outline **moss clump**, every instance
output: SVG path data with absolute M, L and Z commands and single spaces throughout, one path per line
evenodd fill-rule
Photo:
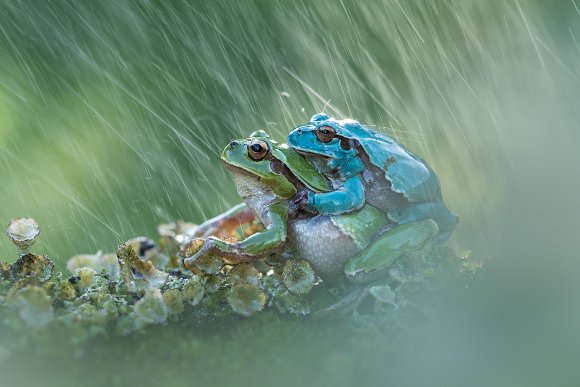
M 182 294 L 181 290 L 175 289 L 169 289 L 163 293 L 163 301 L 166 307 L 169 314 L 172 315 L 178 315 L 184 312 L 184 306 Z
M 10 276 L 10 271 L 11 265 L 8 263 L 4 262 L 0 262 L 0 280 L 8 280 Z
M 134 311 L 137 317 L 147 324 L 159 324 L 166 321 L 169 313 L 160 289 L 151 288 L 146 291 L 144 296 L 134 304 Z
M 229 271 L 228 276 L 228 282 L 234 285 L 240 283 L 246 283 L 258 286 L 261 277 L 261 273 L 253 264 L 247 263 L 243 263 L 235 266 Z
M 185 302 L 192 306 L 198 305 L 201 301 L 205 293 L 203 284 L 201 282 L 198 278 L 191 278 L 183 285 L 182 292 L 182 297 Z
M 42 283 L 47 281 L 53 276 L 54 264 L 47 256 L 38 255 L 29 253 L 21 256 L 10 268 L 10 274 L 13 280 L 16 280 L 24 278 L 30 278 Z
M 67 301 L 73 301 L 77 296 L 77 292 L 75 286 L 69 281 L 62 281 L 58 287 L 58 289 L 56 293 L 56 298 L 60 300 Z
M 44 327 L 50 323 L 54 316 L 51 297 L 50 298 L 45 289 L 34 285 L 28 285 L 16 291 L 14 295 L 10 299 L 9 306 L 15 309 L 23 322 L 29 327 L 40 328 Z

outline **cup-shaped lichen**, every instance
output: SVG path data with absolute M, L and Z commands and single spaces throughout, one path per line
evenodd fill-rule
M 204 287 L 198 278 L 190 278 L 185 284 L 182 289 L 182 294 L 183 300 L 193 306 L 194 306 L 200 303 L 204 295 Z
M 228 280 L 231 284 L 244 283 L 248 283 L 254 285 L 258 285 L 260 281 L 261 274 L 257 268 L 253 264 L 249 263 L 242 263 L 237 265 L 236 265 L 229 271 L 228 276 Z
M 248 317 L 252 316 L 255 312 L 259 312 L 264 308 L 266 300 L 266 296 L 263 290 L 254 285 L 248 284 L 238 284 L 232 288 L 228 296 L 228 302 L 233 311 L 243 316 Z
M 16 218 L 11 221 L 8 226 L 6 231 L 8 236 L 22 251 L 22 253 L 26 253 L 36 240 L 40 232 L 40 228 L 37 222 L 31 218 Z
M 305 294 L 309 292 L 315 284 L 316 278 L 315 273 L 308 261 L 301 259 L 291 259 L 286 262 L 283 271 L 283 281 L 288 290 L 296 294 Z

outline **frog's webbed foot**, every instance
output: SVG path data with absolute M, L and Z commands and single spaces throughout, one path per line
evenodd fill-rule
M 266 257 L 277 252 L 284 247 L 287 237 L 286 221 L 288 206 L 285 204 L 273 204 L 268 211 L 269 224 L 266 229 L 251 235 L 241 241 L 231 242 L 212 236 L 205 238 L 196 238 L 185 246 L 182 253 L 184 257 L 184 265 L 194 272 L 196 264 L 201 258 L 213 258 L 210 256 L 216 256 L 232 264 L 255 261 Z
M 208 259 L 217 259 L 220 261 L 225 258 L 230 263 L 235 264 L 248 261 L 244 255 L 240 252 L 235 243 L 229 243 L 213 237 L 203 238 L 199 238 L 192 240 L 186 247 L 183 252 L 185 257 L 183 261 L 184 264 L 189 270 L 194 271 L 199 262 L 205 261 Z
M 300 189 L 291 201 L 288 212 L 289 216 L 293 216 L 299 212 L 307 212 L 315 215 L 316 211 L 309 208 L 308 204 L 309 200 L 309 196 L 311 195 L 310 191 L 306 189 Z
M 368 287 L 360 287 L 348 294 L 338 301 L 331 305 L 312 314 L 311 317 L 313 319 L 319 319 L 327 317 L 334 315 L 340 315 L 345 314 L 356 311 L 359 306 L 365 299 L 369 293 Z

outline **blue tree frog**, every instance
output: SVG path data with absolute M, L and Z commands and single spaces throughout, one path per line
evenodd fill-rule
M 313 116 L 309 122 L 292 130 L 288 137 L 289 146 L 306 157 L 316 169 L 331 180 L 334 190 L 330 192 L 308 192 L 297 200 L 309 212 L 325 214 L 343 214 L 358 210 L 368 203 L 387 213 L 388 217 L 393 224 L 405 224 L 426 219 L 435 219 L 440 231 L 439 238 L 441 242 L 445 241 L 458 224 L 458 217 L 450 212 L 444 203 L 438 178 L 426 162 L 386 135 L 371 130 L 354 120 L 337 120 L 321 113 Z

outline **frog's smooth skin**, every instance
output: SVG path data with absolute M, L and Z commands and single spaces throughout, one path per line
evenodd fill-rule
M 434 219 L 440 230 L 439 241 L 444 242 L 459 222 L 457 216 L 450 212 L 444 203 L 438 179 L 433 170 L 420 158 L 387 136 L 371 130 L 354 120 L 337 120 L 321 113 L 312 117 L 309 123 L 296 128 L 288 135 L 288 144 L 291 148 L 304 155 L 320 172 L 331 180 L 334 190 L 327 193 L 309 192 L 305 207 L 309 212 L 325 214 L 343 214 L 360 209 L 366 202 L 386 212 L 390 220 L 397 224 L 405 224 L 426 219 Z
M 285 249 L 310 262 L 319 275 L 325 279 L 334 279 L 345 275 L 354 282 L 363 283 L 380 276 L 400 256 L 420 248 L 433 239 L 437 233 L 437 225 L 431 221 L 418 222 L 412 227 L 395 228 L 382 235 L 383 227 L 388 221 L 384 212 L 366 203 L 360 211 L 339 215 L 299 213 L 292 210 L 293 201 L 298 190 L 306 189 L 319 193 L 333 190 L 327 180 L 301 156 L 283 144 L 274 143 L 264 132 L 256 132 L 248 139 L 232 141 L 223 151 L 222 160 L 231 173 L 239 194 L 247 207 L 239 206 L 212 221 L 224 224 L 224 218 L 239 216 L 240 211 L 251 210 L 265 227 L 264 231 L 255 234 L 240 242 L 230 243 L 211 236 L 207 238 L 203 247 L 197 254 L 185 260 L 187 267 L 205 254 L 219 254 L 232 263 L 255 260 Z M 213 227 L 201 226 L 207 230 Z

